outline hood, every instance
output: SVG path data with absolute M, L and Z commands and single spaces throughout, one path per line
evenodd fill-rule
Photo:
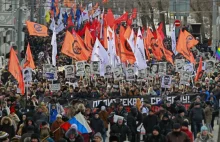
M 5 116 L 6 117 L 3 117 L 1 121 L 1 125 L 3 125 L 4 121 L 6 120 L 10 121 L 9 122 L 10 127 L 12 125 L 12 121 L 9 117 Z

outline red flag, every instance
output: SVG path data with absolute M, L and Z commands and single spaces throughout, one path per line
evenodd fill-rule
M 163 30 L 163 25 L 162 21 L 159 25 L 158 29 L 157 27 L 157 32 L 158 32 L 162 39 L 163 41 L 165 37 Z
M 135 19 L 137 16 L 137 8 L 134 8 L 132 11 L 132 19 Z
M 35 69 L 35 66 L 32 55 L 29 43 L 28 42 L 28 46 L 27 46 L 25 59 L 24 68 L 29 67 L 33 69 Z
M 103 0 L 102 3 L 107 3 L 109 1 L 107 0 Z
M 115 20 L 114 24 L 119 24 L 123 21 L 127 21 L 128 17 L 128 13 L 127 12 L 125 13 L 121 16 Z
M 202 66 L 202 57 L 200 57 L 200 60 L 199 64 L 196 75 L 195 80 L 196 81 L 200 80 L 198 79 L 201 78 L 203 73 Z
M 108 9 L 108 11 L 104 18 L 105 22 L 107 25 L 105 26 L 110 26 L 112 28 L 114 25 L 114 20 L 115 22 L 114 16 L 111 9 Z
M 9 67 L 9 71 L 17 81 L 19 84 L 19 88 L 18 86 L 19 90 L 20 88 L 21 94 L 24 94 L 25 90 L 24 91 L 24 86 L 23 77 L 21 69 L 18 58 L 17 57 L 16 53 L 12 47 L 10 51 Z

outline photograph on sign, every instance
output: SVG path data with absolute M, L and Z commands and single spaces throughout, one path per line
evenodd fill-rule
M 85 61 L 78 61 L 80 62 L 76 62 L 76 76 L 84 76 L 85 72 L 84 73 L 85 69 Z
M 185 85 L 188 84 L 191 77 L 190 73 L 185 71 L 182 71 L 180 75 L 180 83 L 181 85 Z
M 85 64 L 85 76 L 89 77 L 91 74 L 91 65 L 89 64 Z
M 141 69 L 143 70 L 138 70 L 138 76 L 137 80 L 140 81 L 144 81 L 142 80 L 146 79 L 147 75 L 146 73 L 146 69 Z
M 158 74 L 161 75 L 165 75 L 167 70 L 167 63 L 165 62 L 161 62 L 157 63 L 159 64 Z
M 91 61 L 92 73 L 92 74 L 96 74 L 99 75 L 100 73 L 100 61 L 93 61 L 92 63 Z
M 65 78 L 74 78 L 74 74 L 75 76 L 74 71 L 74 65 L 66 65 L 65 68 Z
M 59 91 L 60 89 L 61 88 L 59 83 L 57 84 L 49 84 L 49 89 L 52 91 Z
M 135 77 L 134 67 L 128 67 L 126 70 L 126 80 L 131 81 L 132 81 L 136 78 Z
M 183 70 L 185 64 L 185 60 L 183 59 L 176 59 L 175 62 L 175 69 L 176 67 L 175 71 L 178 72 L 184 71 Z
M 23 79 L 25 83 L 27 82 L 31 82 L 32 80 L 32 69 L 30 68 L 26 68 L 22 70 L 23 75 Z
M 115 67 L 113 71 L 114 79 L 115 81 L 123 79 L 122 78 L 121 74 L 122 76 L 122 71 L 121 67 Z
M 108 64 L 105 66 L 105 70 L 104 77 L 107 78 L 112 78 L 112 66 Z
M 205 64 L 205 72 L 210 73 L 214 71 L 215 67 L 215 61 L 213 60 L 207 60 Z
M 48 69 L 46 73 L 47 77 L 49 75 L 54 77 L 54 79 L 48 79 L 51 80 L 57 80 L 58 79 L 57 72 L 57 67 L 52 67 L 48 68 Z M 53 76 L 53 74 L 54 74 L 54 75 Z
M 185 64 L 183 70 L 190 73 L 192 76 L 194 73 L 194 65 L 191 63 L 187 64 Z
M 158 64 L 151 64 L 150 69 L 150 73 L 155 76 L 157 73 L 158 75 L 158 68 L 159 70 Z
M 161 87 L 164 88 L 171 88 L 171 86 L 172 76 L 166 75 L 164 76 L 162 76 Z
M 44 64 L 43 67 L 43 73 L 44 77 L 46 77 L 46 73 L 50 71 L 48 70 L 53 67 L 52 66 L 51 64 Z

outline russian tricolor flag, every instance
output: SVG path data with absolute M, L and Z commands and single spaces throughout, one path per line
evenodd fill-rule
M 91 133 L 92 131 L 90 127 L 84 117 L 81 113 L 82 112 L 80 112 L 67 122 L 62 125 L 61 128 L 62 128 L 66 131 L 70 128 L 72 124 L 76 124 L 78 129 L 78 132 L 82 134 L 84 134 Z

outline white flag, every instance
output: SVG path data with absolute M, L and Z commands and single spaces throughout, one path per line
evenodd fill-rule
M 110 64 L 114 67 L 117 65 L 118 61 L 117 55 L 116 52 L 115 37 L 115 35 L 114 30 L 113 30 L 109 27 L 107 27 L 107 45 L 109 58 Z
M 140 28 L 138 30 L 136 45 L 135 50 L 135 54 L 137 65 L 139 70 L 145 69 L 147 68 L 146 59 L 144 45 L 143 38 Z
M 99 6 L 95 11 L 93 15 L 93 18 L 95 18 L 95 17 L 100 15 L 101 14 L 101 10 Z
M 103 76 L 104 76 L 105 70 L 105 65 L 109 63 L 108 60 L 108 54 L 107 52 L 102 45 L 98 39 L 97 37 L 96 40 L 96 41 L 93 48 L 91 59 L 91 61 L 100 61 L 100 75 Z
M 88 10 L 84 10 L 81 15 L 82 17 L 82 21 L 89 20 Z
M 56 26 L 55 22 L 54 18 L 53 18 L 49 28 L 50 30 L 54 30 L 54 26 L 55 28 L 55 30 L 56 34 L 57 34 L 65 28 L 63 22 L 62 23 L 62 18 L 60 17 L 62 17 L 61 15 L 57 22 L 59 24 L 57 25 Z
M 134 54 L 135 52 L 135 37 L 133 29 L 132 28 L 131 34 L 129 38 L 127 40 Z
M 172 35 L 171 33 L 172 45 L 172 50 L 175 55 L 179 54 L 178 53 L 176 50 L 176 41 L 175 30 L 175 26 L 173 26 Z
M 51 44 L 53 48 L 52 49 L 52 65 L 56 66 L 56 60 L 57 50 L 57 46 L 56 35 L 55 26 L 53 32 L 51 43 Z

